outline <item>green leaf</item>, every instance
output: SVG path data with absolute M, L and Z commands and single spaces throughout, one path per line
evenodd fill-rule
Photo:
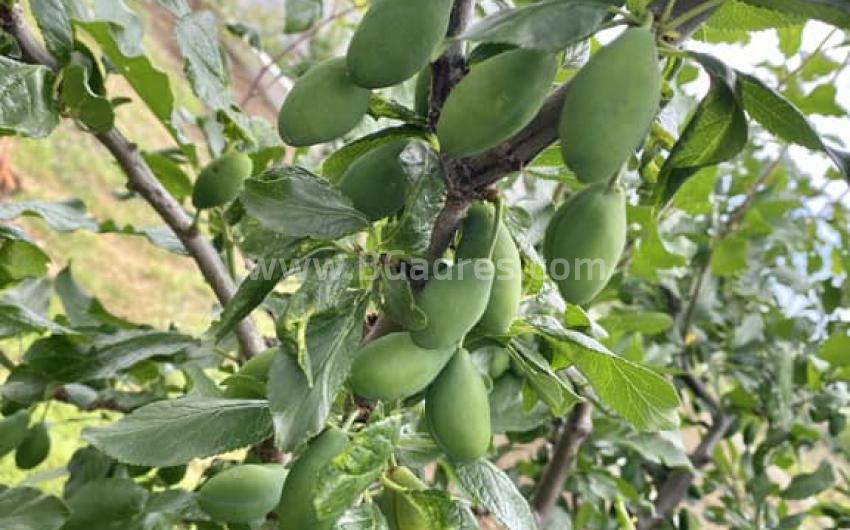
M 115 22 L 95 21 L 75 21 L 76 25 L 86 31 L 97 43 L 113 67 L 123 76 L 146 105 L 175 138 L 180 138 L 172 123 L 172 115 L 174 107 L 174 98 L 168 76 L 155 68 L 141 49 L 124 43 L 120 39 L 122 34 L 117 31 Z
M 609 331 L 632 332 L 638 332 L 648 335 L 653 335 L 661 333 L 671 328 L 673 324 L 673 320 L 668 313 L 632 311 L 627 310 L 620 312 L 612 313 L 603 318 L 599 323 Z
M 285 0 L 285 20 L 284 33 L 297 33 L 305 31 L 311 27 L 321 18 L 323 10 L 323 2 L 320 0 Z
M 191 12 L 191 8 L 186 0 L 158 0 L 158 2 L 171 12 L 174 16 L 179 17 L 189 14 Z
M 729 160 L 738 154 L 746 145 L 748 138 L 747 120 L 734 92 L 719 77 L 713 76 L 711 88 L 697 108 L 687 126 L 661 169 L 658 189 L 659 203 L 664 204 L 670 200 L 681 185 L 700 168 L 717 164 Z
M 650 462 L 672 468 L 693 469 L 691 462 L 684 450 L 680 439 L 677 444 L 659 433 L 638 433 L 620 437 L 615 442 L 639 453 L 642 457 Z
M 94 20 L 108 22 L 110 33 L 123 55 L 132 57 L 143 55 L 142 43 L 144 36 L 144 28 L 141 21 L 134 11 L 127 6 L 124 0 L 94 0 Z
M 749 247 L 749 241 L 741 237 L 728 237 L 721 240 L 716 246 L 711 257 L 711 269 L 714 274 L 721 277 L 735 276 L 746 270 Z
M 820 465 L 814 472 L 801 474 L 794 477 L 789 484 L 786 489 L 781 492 L 781 497 L 790 500 L 804 500 L 830 488 L 835 483 L 835 476 L 832 467 L 827 461 L 823 461 Z
M 83 229 L 94 231 L 98 231 L 98 224 L 86 215 L 86 209 L 84 203 L 76 198 L 65 202 L 49 203 L 35 201 L 11 202 L 0 204 L 0 221 L 10 221 L 22 215 L 32 215 L 40 217 L 54 230 L 61 232 L 68 232 Z
M 211 326 L 211 330 L 219 342 L 234 329 L 238 323 L 246 317 L 265 300 L 279 282 L 290 272 L 287 268 L 287 260 L 291 259 L 296 254 L 300 240 L 288 238 L 284 245 L 280 245 L 273 254 L 266 255 L 258 258 L 254 267 L 242 281 L 233 297 L 223 310 L 218 321 Z
M 389 530 L 385 517 L 375 503 L 365 503 L 349 509 L 335 522 L 334 530 Z
M 192 192 L 193 186 L 192 181 L 179 165 L 170 158 L 162 154 L 153 152 L 143 152 L 142 156 L 156 177 L 163 185 L 169 193 L 175 197 L 179 202 L 183 202 Z
M 156 357 L 170 357 L 183 352 L 197 343 L 194 338 L 179 333 L 140 329 L 120 331 L 112 334 L 99 335 L 90 343 L 82 343 L 60 335 L 55 335 L 35 342 L 27 351 L 24 357 L 28 366 L 45 378 L 57 382 L 79 382 L 109 378 L 146 360 Z
M 400 494 L 415 507 L 418 513 L 423 514 L 429 525 L 428 528 L 451 530 L 476 530 L 480 528 L 475 517 L 466 506 L 454 500 L 444 490 L 434 490 L 418 491 L 410 490 Z
M 277 444 L 282 450 L 289 451 L 305 440 L 321 431 L 328 417 L 337 394 L 348 375 L 354 355 L 358 348 L 362 331 L 362 325 L 367 300 L 363 297 L 341 304 L 339 308 L 319 314 L 310 319 L 306 331 L 306 342 L 313 382 L 312 386 L 308 384 L 308 379 L 297 363 L 293 344 L 283 344 L 284 354 L 275 356 L 269 375 L 268 396 L 273 416 Z
M 49 256 L 34 243 L 26 233 L 11 225 L 5 226 L 0 225 L 0 287 L 28 278 L 35 278 L 43 276 L 47 273 L 50 260 Z
M 267 227 L 280 233 L 294 237 L 307 237 L 323 240 L 333 240 L 364 229 L 369 226 L 369 221 L 351 205 L 350 201 L 326 181 L 297 166 L 273 168 L 258 177 L 247 180 L 240 200 L 247 211 Z
M 850 5 L 844 0 L 742 0 L 747 3 L 755 6 L 767 8 L 778 12 L 808 19 L 817 19 L 839 27 L 850 28 Z
M 78 9 L 73 1 L 66 0 L 31 0 L 29 4 L 33 16 L 44 39 L 48 51 L 62 64 L 67 63 L 74 48 L 74 37 L 69 9 Z
M 466 40 L 505 43 L 527 48 L 556 52 L 590 37 L 610 15 L 611 4 L 602 1 L 586 0 L 547 0 L 515 9 L 500 11 L 480 21 L 459 37 Z
M 537 530 L 537 525 L 534 516 L 526 500 L 508 475 L 488 460 L 481 459 L 474 462 L 455 464 L 455 470 L 460 487 L 465 491 L 479 504 L 487 508 L 502 524 L 508 530 Z
M 380 286 L 384 301 L 383 309 L 391 319 L 407 330 L 414 331 L 423 329 L 427 324 L 427 316 L 417 305 L 408 280 L 402 273 L 390 273 L 381 267 L 380 278 Z
M 528 323 L 551 342 L 559 355 L 565 355 L 588 380 L 599 399 L 641 431 L 655 431 L 676 429 L 679 423 L 677 413 L 680 402 L 675 389 L 667 380 L 649 368 L 616 356 L 596 340 L 583 334 L 565 328 L 553 317 L 537 315 L 527 318 Z
M 411 190 L 408 194 L 401 218 L 389 228 L 390 234 L 387 238 L 387 244 L 395 250 L 417 254 L 421 254 L 426 251 L 430 242 L 431 231 L 435 221 L 445 202 L 445 186 L 433 151 L 423 142 L 413 141 L 405 150 L 400 157 L 411 183 Z
M 188 14 L 180 18 L 175 29 L 176 38 L 186 62 L 185 69 L 195 94 L 210 107 L 217 110 L 228 108 L 233 102 L 230 90 L 230 75 L 219 43 L 215 16 L 210 11 L 196 11 Z
M 830 336 L 820 347 L 817 356 L 828 362 L 834 367 L 843 367 L 850 366 L 850 337 L 844 332 L 837 332 Z
M 161 467 L 182 465 L 196 458 L 203 458 L 235 450 L 259 443 L 272 434 L 271 419 L 266 400 L 254 400 L 183 398 L 156 402 L 138 409 L 131 414 L 108 426 L 86 429 L 83 434 L 84 439 L 111 457 L 126 463 Z
M 735 30 L 751 32 L 805 24 L 806 18 L 792 13 L 785 13 L 747 3 L 746 0 L 726 0 L 706 22 L 707 26 L 715 29 L 731 31 Z
M 425 126 L 425 119 L 412 110 L 392 99 L 388 99 L 373 93 L 370 98 L 368 110 L 369 115 L 376 120 L 384 118 L 401 121 L 419 126 Z
M 644 224 L 644 230 L 637 248 L 633 257 L 630 269 L 631 274 L 650 282 L 656 283 L 658 279 L 658 271 L 687 266 L 687 259 L 679 254 L 675 254 L 668 250 L 666 243 L 662 240 L 658 231 L 658 226 L 654 219 L 648 219 Z
M 789 89 L 787 93 L 788 97 L 797 104 L 800 110 L 807 114 L 815 114 L 825 116 L 840 117 L 844 117 L 846 113 L 842 107 L 837 103 L 837 90 L 836 86 L 830 83 L 826 83 L 817 86 L 804 96 L 796 93 L 794 89 Z
M 530 411 L 526 411 L 523 402 L 523 379 L 511 373 L 507 373 L 495 381 L 489 396 L 491 415 L 491 428 L 494 433 L 517 432 L 524 432 L 532 430 L 543 424 L 551 418 L 548 407 L 542 402 L 536 403 Z
M 133 529 L 137 528 L 138 519 L 143 513 L 149 494 L 146 490 L 128 478 L 104 478 L 84 484 L 67 497 L 67 502 L 71 512 L 71 516 L 62 530 L 85 530 L 93 528 L 116 529 L 120 528 Z
M 674 147 L 666 164 L 673 168 L 694 168 L 717 164 L 730 159 L 739 153 L 747 142 L 747 130 L 745 118 L 734 94 L 724 84 L 715 82 L 708 94 L 702 102 L 677 143 Z
M 59 530 L 69 515 L 69 509 L 60 499 L 29 487 L 10 488 L 0 485 L 0 527 L 12 530 Z
M 354 435 L 344 452 L 334 458 L 330 464 L 319 471 L 319 477 L 313 499 L 314 506 L 320 519 L 329 519 L 342 512 L 356 501 L 359 496 L 376 480 L 384 469 L 398 442 L 401 423 L 399 417 L 391 417 L 369 425 Z
M 739 73 L 738 80 L 740 93 L 745 110 L 768 131 L 782 139 L 791 142 L 816 150 L 824 150 L 824 144 L 811 124 L 803 114 L 789 101 L 752 75 Z
M 56 106 L 51 96 L 51 88 L 54 76 L 48 68 L 40 65 L 30 65 L 18 62 L 6 57 L 0 56 L 0 117 L 0 136 L 7 134 L 16 134 L 36 138 L 47 137 L 59 123 L 59 117 Z
M 345 172 L 349 165 L 362 155 L 383 144 L 404 138 L 424 137 L 422 130 L 416 127 L 406 125 L 393 128 L 386 128 L 353 141 L 334 152 L 324 160 L 322 167 L 322 175 L 332 183 L 337 183 Z
M 94 93 L 89 86 L 89 78 L 88 71 L 80 64 L 71 64 L 64 68 L 62 72 L 61 99 L 67 112 L 85 125 L 93 132 L 98 134 L 106 132 L 113 128 L 115 116 L 112 106 L 109 100 Z
M 575 404 L 582 400 L 560 374 L 557 374 L 544 357 L 535 349 L 526 347 L 522 341 L 512 339 L 511 343 L 513 347 L 508 349 L 515 366 L 520 372 L 528 385 L 550 409 L 553 415 L 562 416 Z
M 6 337 L 18 335 L 24 333 L 42 333 L 46 332 L 62 334 L 74 334 L 75 332 L 35 312 L 20 301 L 2 297 L 0 301 L 0 337 Z
M 132 323 L 111 314 L 101 303 L 98 299 L 91 296 L 87 293 L 75 282 L 69 266 L 62 269 L 56 277 L 54 287 L 61 301 L 68 319 L 74 327 L 93 327 L 105 325 L 117 328 L 128 328 L 137 327 Z

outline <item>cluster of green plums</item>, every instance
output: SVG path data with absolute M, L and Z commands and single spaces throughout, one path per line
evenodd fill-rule
M 424 398 L 427 429 L 450 460 L 471 461 L 488 453 L 492 439 L 487 385 L 462 344 L 470 330 L 493 336 L 507 334 L 517 314 L 522 294 L 522 265 L 519 251 L 496 207 L 484 202 L 473 204 L 463 222 L 454 261 L 440 269 L 414 297 L 425 318 L 421 327 L 394 332 L 367 343 L 357 352 L 348 382 L 351 389 L 362 398 L 393 403 Z M 563 101 L 559 132 L 563 161 L 585 187 L 556 209 L 541 245 L 550 275 L 567 302 L 584 305 L 594 299 L 610 280 L 626 242 L 626 197 L 616 178 L 622 167 L 643 141 L 659 108 L 660 79 L 655 38 L 649 29 L 636 26 L 599 51 L 572 79 Z M 346 55 L 320 63 L 299 78 L 281 108 L 278 125 L 281 138 L 291 146 L 309 146 L 337 139 L 349 133 L 367 114 L 372 90 L 393 86 L 418 76 L 415 109 L 422 116 L 428 115 L 431 86 L 430 62 L 445 38 L 453 0 L 375 0 L 354 34 Z M 533 121 L 548 96 L 559 67 L 559 54 L 527 49 L 502 47 L 470 63 L 470 70 L 448 95 L 433 129 L 442 156 L 450 158 L 472 157 L 498 147 Z M 287 478 L 278 465 L 241 465 L 213 477 L 200 490 L 201 506 L 219 520 L 243 523 L 260 519 L 276 507 L 280 530 L 329 529 L 338 514 L 317 515 L 312 498 L 321 469 L 349 446 L 347 433 L 331 427 L 311 441 L 292 466 Z M 336 184 L 341 192 L 372 222 L 398 214 L 404 207 L 411 184 L 400 157 L 411 139 L 400 136 L 378 144 L 351 163 Z M 250 158 L 233 151 L 216 160 L 200 174 L 192 200 L 197 208 L 217 207 L 233 199 L 251 171 Z M 426 522 L 400 491 L 425 489 L 417 477 L 405 468 L 393 468 L 386 476 L 401 489 L 387 489 L 378 502 L 393 529 L 427 528 Z M 227 396 L 262 398 L 274 349 L 253 358 L 227 383 Z M 591 263 L 590 275 L 576 274 L 582 263 Z M 496 360 L 506 369 L 511 360 L 504 353 Z
M 320 434 L 294 462 L 287 474 L 282 464 L 244 464 L 235 466 L 217 474 L 203 484 L 198 493 L 198 504 L 212 519 L 229 523 L 246 524 L 262 521 L 271 512 L 277 510 L 278 526 L 279 530 L 330 530 L 341 513 L 328 514 L 320 518 L 316 511 L 313 499 L 323 469 L 347 448 L 350 441 L 345 431 L 332 427 Z M 428 488 L 409 468 L 395 467 L 386 472 L 386 478 L 393 488 L 387 487 L 377 501 L 389 525 L 390 530 L 427 530 L 431 527 L 426 515 L 404 495 L 404 491 L 422 491 Z

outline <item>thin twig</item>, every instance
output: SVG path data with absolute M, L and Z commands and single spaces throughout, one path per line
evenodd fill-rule
M 128 187 L 135 191 L 147 201 L 176 235 L 195 262 L 221 304 L 226 306 L 235 292 L 235 285 L 220 257 L 208 240 L 196 230 L 189 215 L 153 174 L 151 169 L 141 156 L 136 145 L 129 142 L 119 130 L 114 129 L 95 136 L 110 152 L 123 170 L 128 180 Z M 19 7 L 0 7 L 0 25 L 16 39 L 27 62 L 44 65 L 54 71 L 58 71 L 58 63 L 35 37 L 26 25 Z M 263 350 L 265 346 L 263 339 L 250 320 L 246 319 L 237 326 L 235 331 L 244 355 L 250 357 Z
M 652 530 L 668 519 L 673 510 L 682 502 L 690 485 L 696 476 L 690 470 L 676 470 L 671 473 L 659 489 L 657 497 L 654 503 L 654 513 L 639 513 L 637 530 Z M 732 415 L 721 415 L 715 420 L 710 429 L 706 433 L 690 458 L 692 464 L 695 469 L 702 468 L 710 462 L 715 448 L 722 439 L 734 419 Z
M 260 69 L 252 80 L 241 103 L 243 107 L 259 93 L 259 87 L 262 80 L 272 67 L 276 65 L 286 56 L 312 37 L 327 25 L 349 14 L 358 8 L 355 6 L 351 6 L 326 18 L 316 24 L 308 30 L 302 33 L 294 40 L 276 55 L 269 59 L 267 63 Z M 279 75 L 272 81 L 275 82 L 279 79 Z
M 552 456 L 542 474 L 531 502 L 541 525 L 545 524 L 562 493 L 564 483 L 583 443 L 592 432 L 592 406 L 588 401 L 576 405 L 571 413 L 554 449 Z

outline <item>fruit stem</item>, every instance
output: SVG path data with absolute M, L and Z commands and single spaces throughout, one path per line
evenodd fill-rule
M 503 201 L 501 197 L 498 197 L 495 201 L 494 221 L 490 236 L 488 254 L 488 259 L 492 260 L 492 258 L 496 244 L 501 221 L 503 206 Z
M 361 415 L 359 410 L 353 410 L 346 419 L 342 427 L 343 431 L 349 432 L 357 418 Z
M 664 10 L 660 18 L 659 22 L 661 26 L 664 26 L 669 20 L 672 15 L 673 10 L 678 0 L 668 0 Z
M 384 474 L 382 474 L 380 478 L 381 483 L 385 486 L 395 491 L 400 492 L 404 492 L 408 489 L 404 487 L 395 482 Z
M 613 7 L 608 10 L 613 14 L 622 16 L 626 22 L 636 25 L 642 25 L 643 21 L 632 13 L 626 10 L 614 7 Z

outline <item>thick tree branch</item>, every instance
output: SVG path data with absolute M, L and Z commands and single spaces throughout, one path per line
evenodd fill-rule
M 675 508 L 683 501 L 688 489 L 695 477 L 695 473 L 685 470 L 676 470 L 671 473 L 659 489 L 657 497 L 654 503 L 654 513 L 640 513 L 637 526 L 637 530 L 652 530 L 669 518 Z M 715 448 L 722 439 L 734 419 L 733 415 L 723 415 L 716 417 L 710 429 L 706 433 L 690 458 L 692 464 L 695 469 L 701 468 L 710 462 Z
M 235 285 L 220 257 L 208 240 L 196 230 L 190 217 L 172 195 L 163 187 L 139 153 L 138 148 L 127 140 L 119 130 L 113 129 L 106 133 L 96 135 L 97 139 L 107 148 L 122 168 L 128 180 L 128 186 L 147 201 L 176 235 L 195 262 L 221 304 L 225 305 L 230 301 L 235 291 Z M 44 65 L 56 71 L 59 65 L 26 26 L 19 8 L 0 7 L 0 24 L 18 41 L 25 59 L 30 62 Z M 263 339 L 247 318 L 236 327 L 236 334 L 244 354 L 250 357 L 266 348 Z
M 462 163 L 441 157 L 442 174 L 447 190 L 446 203 L 438 215 L 433 226 L 427 254 L 432 261 L 441 257 L 449 247 L 460 223 L 463 218 L 472 199 L 472 194 L 458 194 L 458 183 L 469 171 Z M 433 128 L 437 121 L 444 102 L 450 91 L 465 74 L 466 68 L 462 41 L 456 41 L 431 65 L 432 83 L 429 104 L 429 124 Z M 475 4 L 474 0 L 455 0 L 446 37 L 451 38 L 461 34 L 470 22 Z M 385 314 L 380 314 L 365 335 L 364 342 L 369 342 L 401 328 Z
M 432 82 L 429 105 L 429 123 L 433 128 L 436 124 L 444 103 L 450 92 L 465 74 L 466 70 L 466 65 L 463 52 L 463 41 L 455 40 L 443 54 L 431 65 L 432 73 Z M 461 35 L 471 20 L 475 3 L 474 0 L 455 0 L 446 37 L 451 38 Z
M 574 407 L 554 449 L 551 459 L 543 472 L 532 500 L 532 505 L 536 512 L 541 526 L 548 519 L 562 492 L 564 483 L 583 443 L 592 432 L 592 407 L 590 403 L 584 401 Z
M 491 185 L 508 174 L 520 170 L 529 163 L 541 152 L 558 139 L 558 128 L 563 100 L 569 88 L 569 83 L 565 83 L 551 94 L 531 123 L 521 131 L 501 145 L 482 154 L 465 160 L 470 176 L 462 183 L 465 190 L 479 190 Z

